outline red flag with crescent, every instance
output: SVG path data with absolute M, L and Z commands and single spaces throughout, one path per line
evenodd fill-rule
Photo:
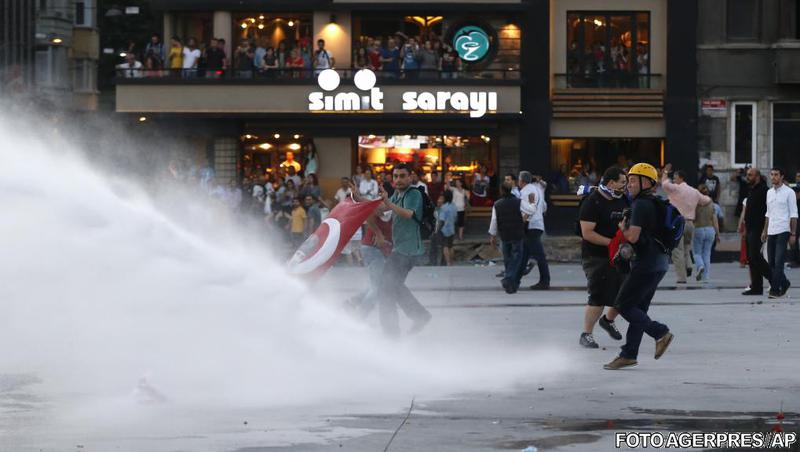
M 329 215 L 314 232 L 303 243 L 288 262 L 289 272 L 294 275 L 301 276 L 314 280 L 322 276 L 333 264 L 357 230 L 380 204 L 382 200 L 354 202 L 350 196 L 334 207 Z

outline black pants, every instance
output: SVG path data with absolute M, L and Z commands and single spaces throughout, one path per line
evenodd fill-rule
M 666 273 L 666 269 L 657 269 L 650 272 L 634 266 L 628 277 L 622 285 L 616 299 L 615 305 L 624 319 L 629 322 L 625 343 L 621 348 L 620 357 L 637 360 L 640 344 L 645 333 L 657 341 L 669 331 L 667 326 L 651 319 L 647 314 L 658 285 Z
M 544 248 L 542 242 L 543 231 L 538 229 L 530 229 L 526 231 L 526 238 L 529 256 L 534 259 L 537 263 L 540 278 L 539 281 L 540 284 L 549 286 L 550 282 L 550 275 L 549 268 Z
M 752 230 L 748 227 L 746 235 L 746 239 L 747 255 L 751 282 L 750 289 L 756 291 L 763 291 L 763 278 L 771 283 L 771 272 L 769 264 L 764 258 L 761 252 L 761 229 L 756 230 Z

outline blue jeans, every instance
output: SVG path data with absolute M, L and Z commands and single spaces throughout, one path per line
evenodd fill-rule
M 643 335 L 645 333 L 657 340 L 666 334 L 669 330 L 667 326 L 651 319 L 647 314 L 649 307 L 658 285 L 667 272 L 666 268 L 653 270 L 645 269 L 634 264 L 628 277 L 622 285 L 615 301 L 615 305 L 624 319 L 630 323 L 626 335 L 626 342 L 621 348 L 620 357 L 636 360 Z
M 527 263 L 528 257 L 528 252 L 523 239 L 515 241 L 502 241 L 501 247 L 504 260 L 504 270 L 503 287 L 509 286 L 515 290 L 519 288 L 521 277 Z
M 696 264 L 696 271 L 699 271 L 702 267 L 704 270 L 702 281 L 708 281 L 710 277 L 710 268 L 712 247 L 715 241 L 716 235 L 715 229 L 712 227 L 701 227 L 695 229 L 692 245 Z
M 785 274 L 785 265 L 787 253 L 787 246 L 790 235 L 789 231 L 774 235 L 769 235 L 767 245 L 768 261 L 772 277 L 771 281 L 772 287 L 772 291 L 781 292 L 789 287 L 789 282 Z
M 386 295 L 379 297 L 379 314 L 380 322 L 385 333 L 390 336 L 399 336 L 399 319 L 397 309 L 398 305 L 412 321 L 423 321 L 430 317 L 430 313 L 415 297 L 405 283 L 407 276 L 420 256 L 407 256 L 394 251 L 386 260 L 381 277 L 379 289 Z M 377 298 L 377 295 L 369 298 Z
M 542 236 L 544 231 L 537 229 L 530 229 L 526 231 L 527 246 L 529 254 L 537 263 L 540 278 L 538 283 L 545 285 L 550 285 L 550 274 L 546 256 L 545 253 L 542 242 Z

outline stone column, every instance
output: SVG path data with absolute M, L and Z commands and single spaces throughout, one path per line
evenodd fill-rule
M 162 41 L 165 47 L 165 52 L 169 53 L 170 39 L 174 35 L 173 18 L 172 14 L 166 11 L 163 15 L 163 26 Z
M 213 34 L 215 38 L 221 38 L 225 40 L 225 46 L 224 50 L 228 59 L 229 63 L 232 63 L 232 56 L 231 52 L 232 46 L 232 29 L 233 25 L 231 12 L 225 11 L 215 11 L 213 15 Z

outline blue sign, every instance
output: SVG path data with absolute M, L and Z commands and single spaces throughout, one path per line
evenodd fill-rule
M 483 59 L 489 53 L 490 47 L 490 40 L 488 35 L 481 27 L 470 25 L 461 28 L 454 34 L 453 41 L 453 47 L 463 61 L 470 62 L 475 62 Z

